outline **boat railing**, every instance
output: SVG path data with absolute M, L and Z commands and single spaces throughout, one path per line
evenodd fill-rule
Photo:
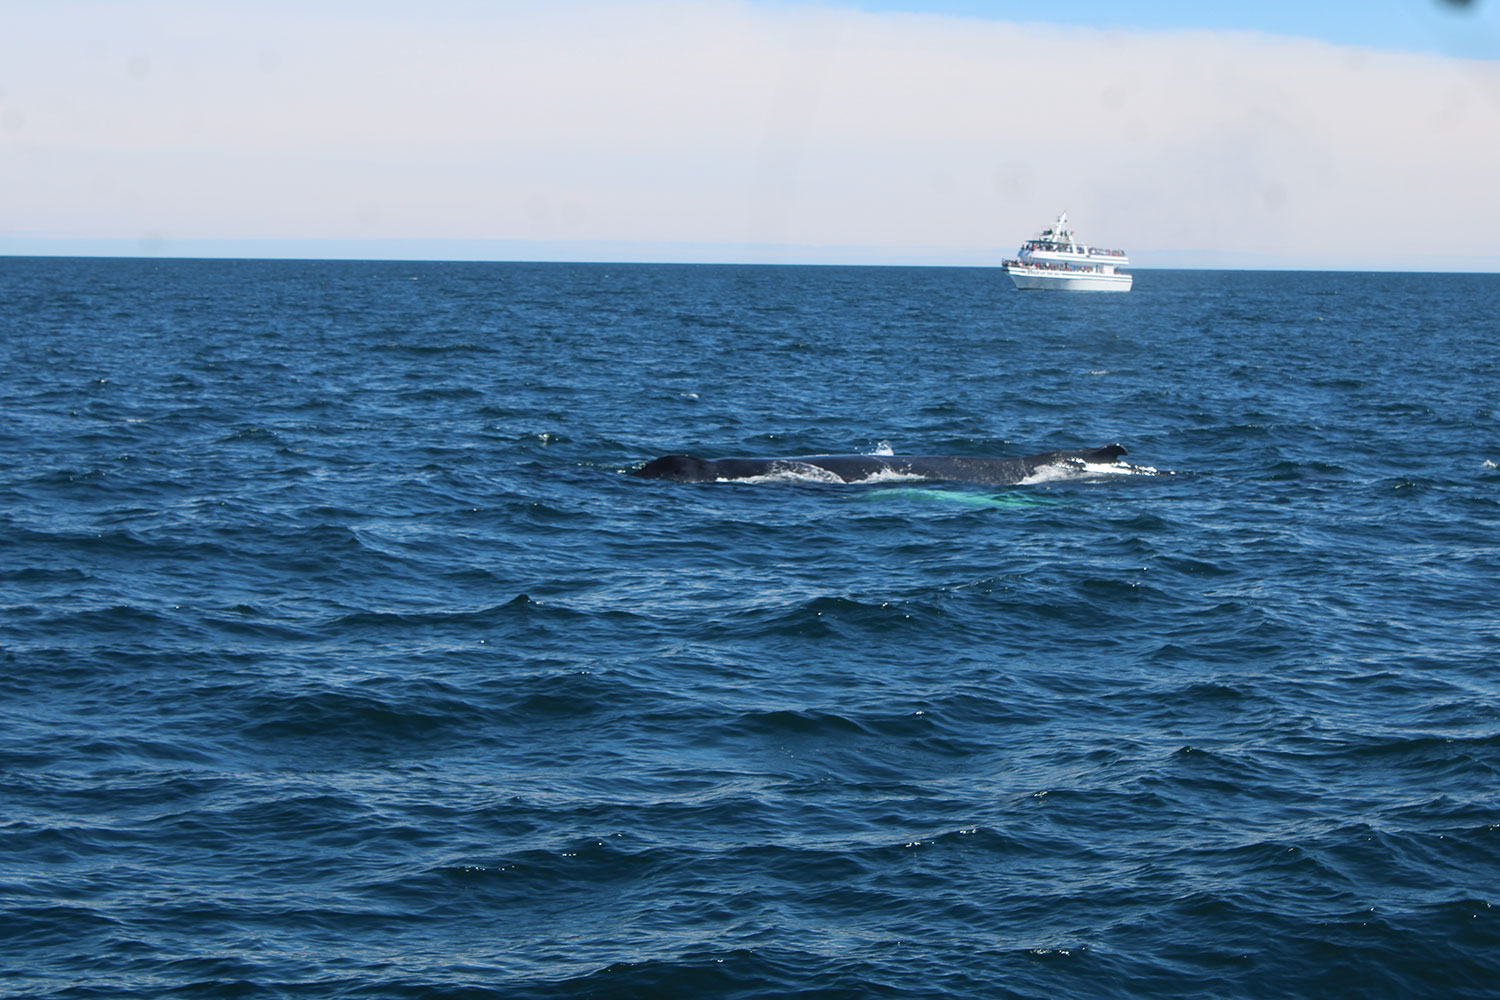
M 1127 257 L 1125 251 L 1121 250 L 1097 248 L 1074 244 L 1061 244 L 1045 241 L 1029 241 L 1021 246 L 1022 252 L 1075 253 L 1090 256 Z
M 1100 274 L 1105 273 L 1100 266 L 1094 266 L 1066 263 L 1033 260 L 1021 261 L 1012 259 L 1004 262 L 1004 266 L 1013 266 L 1025 269 L 1072 272 L 1077 273 Z

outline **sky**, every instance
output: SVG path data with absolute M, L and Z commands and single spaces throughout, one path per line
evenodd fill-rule
M 1082 240 L 1129 251 L 1134 266 L 1500 271 L 1500 0 L 1261 0 L 1251 3 L 964 0 L 556 0 L 522 3 L 505 0 L 258 0 L 257 4 L 178 0 L 0 0 L 0 254 L 995 265 L 1064 210 Z

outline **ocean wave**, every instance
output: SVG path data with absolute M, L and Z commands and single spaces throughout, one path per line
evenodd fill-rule
M 280 753 L 295 752 L 297 747 L 322 745 L 356 752 L 378 747 L 465 743 L 488 721 L 488 714 L 454 692 L 410 686 L 395 690 L 343 687 L 251 694 L 233 704 L 239 732 L 258 743 L 285 747 Z
M 724 637 L 759 637 L 826 638 L 869 630 L 878 631 L 904 627 L 935 612 L 934 608 L 919 601 L 867 601 L 841 596 L 818 596 L 788 607 L 765 607 L 739 612 L 727 621 L 705 626 L 704 632 Z
M 12 259 L 0 271 L 10 326 L 0 434 L 0 802 L 0 960 L 8 993 L 36 997 L 826 997 L 1489 996 L 1500 977 L 1497 883 L 1496 500 L 1481 445 L 1494 437 L 1494 276 L 1159 271 L 1119 303 L 1000 295 L 983 270 Z M 693 444 L 721 454 L 810 454 L 837 440 L 880 453 L 883 438 L 917 454 L 1010 454 L 1082 440 L 1124 440 L 1163 475 L 1063 468 L 1065 478 L 1004 490 L 925 484 L 652 490 L 617 472 L 624 457 Z

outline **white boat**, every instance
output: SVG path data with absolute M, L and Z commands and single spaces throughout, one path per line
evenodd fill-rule
M 1128 265 L 1128 258 L 1124 251 L 1095 248 L 1078 242 L 1067 225 L 1067 213 L 1063 212 L 1051 227 L 1021 245 L 1017 258 L 1004 261 L 1001 268 L 1011 276 L 1016 288 L 1023 290 L 1050 289 L 1085 291 L 1129 291 L 1132 285 L 1132 276 L 1117 269 Z

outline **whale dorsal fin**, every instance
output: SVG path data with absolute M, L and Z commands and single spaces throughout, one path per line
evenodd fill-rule
M 1118 443 L 1115 443 L 1079 453 L 1079 457 L 1088 462 L 1097 463 L 1103 463 L 1112 462 L 1127 454 L 1127 449 Z

